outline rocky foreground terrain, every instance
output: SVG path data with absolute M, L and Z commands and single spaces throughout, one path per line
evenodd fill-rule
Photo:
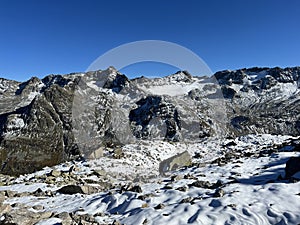
M 69 161 L 53 167 L 47 167 L 35 173 L 12 177 L 5 175 L 1 175 L 0 197 L 1 195 L 0 218 L 0 224 L 300 224 L 300 170 L 299 166 L 300 146 L 299 139 L 291 136 L 269 135 L 248 135 L 233 139 L 209 141 L 191 144 L 156 141 L 149 141 L 136 144 L 130 144 L 118 149 L 107 148 L 101 158 L 85 161 Z M 168 167 L 162 175 L 159 170 L 164 167 Z M 178 167 L 169 167 L 176 162 Z M 178 155 L 169 160 L 170 155 Z M 185 150 L 186 154 L 178 154 Z
M 217 72 L 213 77 L 194 77 L 184 70 L 163 78 L 150 79 L 143 77 L 131 80 L 111 67 L 107 70 L 63 75 L 49 75 L 43 79 L 33 78 L 23 83 L 4 79 L 0 79 L 0 161 L 1 165 L 0 186 L 0 224 L 279 224 L 300 224 L 300 116 L 300 68 L 256 68 Z

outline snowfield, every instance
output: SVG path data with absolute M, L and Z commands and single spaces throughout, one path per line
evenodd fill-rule
M 247 135 L 236 139 L 218 140 L 210 139 L 200 143 L 173 143 L 158 141 L 141 141 L 140 143 L 127 145 L 118 150 L 120 154 L 116 157 L 112 149 L 106 149 L 103 157 L 96 159 L 67 162 L 52 168 L 47 167 L 33 174 L 28 174 L 9 180 L 8 185 L 0 186 L 0 193 L 6 193 L 4 204 L 11 205 L 10 214 L 18 216 L 18 209 L 25 208 L 32 214 L 45 215 L 36 219 L 38 225 L 55 224 L 200 224 L 206 225 L 245 224 L 276 224 L 281 225 L 300 224 L 300 182 L 285 179 L 285 163 L 291 156 L 300 156 L 300 153 L 287 143 L 294 138 L 289 136 L 261 135 Z M 192 162 L 190 166 L 167 172 L 164 177 L 159 174 L 159 162 L 184 151 L 188 151 L 192 157 Z M 81 187 L 87 185 L 101 190 L 87 193 L 62 194 L 59 188 L 71 184 Z M 7 215 L 0 212 L 0 221 L 5 221 Z M 104 184 L 112 185 L 106 189 L 102 189 Z M 60 174 L 56 176 L 53 170 Z

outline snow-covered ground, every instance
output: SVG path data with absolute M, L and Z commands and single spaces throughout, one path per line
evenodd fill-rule
M 48 218 L 41 219 L 38 224 L 65 224 L 64 219 L 55 216 L 65 212 L 75 214 L 79 216 L 87 215 L 95 221 L 85 224 L 117 224 L 117 220 L 121 224 L 202 224 L 206 225 L 227 224 L 300 224 L 300 182 L 294 183 L 284 179 L 285 175 L 284 169 L 286 161 L 293 156 L 300 156 L 300 152 L 295 151 L 292 147 L 276 147 L 292 138 L 288 136 L 256 135 L 248 135 L 232 140 L 210 140 L 200 143 L 171 143 L 159 141 L 143 142 L 124 146 L 121 150 L 122 155 L 116 158 L 112 149 L 107 149 L 102 158 L 84 161 L 72 162 L 67 162 L 52 168 L 46 168 L 33 174 L 24 175 L 10 181 L 10 185 L 0 186 L 0 192 L 7 190 L 28 194 L 6 197 L 4 203 L 12 206 L 12 211 L 25 206 L 31 213 L 45 212 L 53 212 Z M 95 187 L 101 187 L 104 181 L 111 184 L 112 188 L 102 191 L 86 194 L 79 193 L 67 195 L 56 192 L 61 186 L 68 184 L 66 176 L 57 176 L 53 182 L 46 182 L 52 170 L 65 172 L 72 170 L 74 179 L 70 183 L 80 186 L 88 184 Z M 158 173 L 159 162 L 183 151 L 188 151 L 193 158 L 193 162 L 191 166 L 168 172 L 165 177 Z M 49 190 L 53 195 L 38 196 L 34 194 L 39 188 L 45 193 Z M 139 187 L 131 189 L 125 187 Z M 94 175 L 97 170 L 98 176 Z

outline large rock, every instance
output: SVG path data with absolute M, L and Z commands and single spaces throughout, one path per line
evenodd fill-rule
M 300 172 L 300 157 L 291 157 L 286 163 L 285 171 L 286 175 L 286 178 L 289 179 L 295 174 L 299 172 Z
M 186 151 L 183 152 L 160 162 L 159 167 L 159 173 L 163 176 L 166 172 L 175 170 L 182 167 L 190 166 L 192 161 L 190 154 Z
M 82 186 L 76 185 L 67 185 L 57 190 L 58 193 L 71 195 L 76 194 L 93 194 L 98 192 L 98 188 L 94 186 L 86 185 L 80 185 Z

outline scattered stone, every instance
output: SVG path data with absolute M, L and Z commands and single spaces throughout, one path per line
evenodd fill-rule
M 153 208 L 156 209 L 159 210 L 157 209 L 161 209 L 165 208 L 165 205 L 163 203 L 161 203 L 159 204 Z
M 88 194 L 86 195 L 97 193 L 99 192 L 99 188 L 95 186 L 85 185 L 80 186 L 78 185 L 67 185 L 57 190 L 58 193 L 63 194 L 73 195 L 74 194 Z M 51 194 L 53 195 L 52 192 Z
M 1 224 L 6 225 L 18 225 L 18 224 L 13 222 L 13 218 L 12 216 L 5 212 L 0 211 L 2 212 L 0 213 L 3 213 L 0 218 L 0 224 L 3 225 Z
M 225 193 L 223 189 L 217 189 L 213 195 L 213 197 L 223 197 Z
M 30 193 L 28 192 L 18 192 L 20 193 L 16 193 L 15 192 L 14 197 L 24 197 L 30 195 Z
M 47 210 L 47 212 L 43 212 L 38 214 L 38 218 L 41 220 L 50 218 L 51 217 L 53 213 L 52 212 L 48 212 Z
M 185 192 L 189 189 L 188 188 L 187 186 L 181 186 L 183 187 L 178 187 L 176 190 L 180 191 Z
M 226 162 L 229 162 L 229 160 L 237 158 L 236 157 L 236 156 L 234 152 L 230 151 L 231 152 L 226 152 L 225 157 L 224 155 Z
M 55 184 L 56 183 L 55 178 L 56 177 L 48 176 L 45 181 L 45 183 L 50 184 Z
M 142 189 L 141 186 L 137 185 L 136 186 L 132 186 L 134 187 L 128 189 L 127 191 L 135 192 L 140 193 L 142 193 Z
M 165 189 L 170 190 L 174 188 L 169 184 L 167 184 L 162 188 Z
M 57 170 L 53 170 L 50 172 L 50 176 L 57 177 L 61 176 L 61 171 Z
M 228 147 L 235 146 L 238 144 L 234 141 L 231 141 L 226 144 L 222 146 L 224 147 Z
M 221 180 L 218 180 L 215 184 L 214 183 L 212 187 L 215 188 L 219 188 L 225 185 L 223 183 Z
M 34 210 L 40 211 L 44 209 L 45 208 L 41 205 L 36 205 L 32 207 Z
M 150 206 L 146 203 L 143 203 L 141 207 L 142 208 L 148 208 Z
M 105 215 L 105 213 L 101 212 L 99 212 L 93 215 L 95 217 L 104 217 Z
M 0 213 L 9 213 L 12 209 L 11 205 L 7 204 L 2 204 L 4 205 L 0 205 Z
M 197 180 L 197 179 L 194 175 L 190 174 L 185 174 L 184 177 L 184 179 L 192 179 Z
M 99 189 L 98 188 L 94 186 L 84 185 L 85 186 L 81 186 L 81 189 L 84 194 L 91 194 L 98 193 L 99 191 Z
M 69 174 L 73 173 L 75 170 L 75 165 L 74 165 L 70 166 L 70 167 L 68 171 Z
M 4 192 L 0 192 L 0 205 L 4 202 L 5 198 L 5 193 Z
M 232 209 L 236 209 L 237 207 L 237 205 L 235 204 L 228 204 L 227 207 L 231 207 Z
M 98 177 L 102 177 L 106 175 L 107 174 L 106 171 L 101 169 L 102 170 L 93 170 L 92 175 L 96 175 Z
M 34 180 L 34 178 L 38 180 L 44 180 L 48 177 L 47 176 L 46 174 L 42 174 L 44 175 L 33 177 Z
M 211 189 L 215 189 L 220 187 L 224 185 L 223 184 L 222 181 L 218 180 L 216 183 L 212 184 L 208 181 L 206 181 L 198 180 L 194 182 L 190 184 L 189 183 L 189 187 L 193 187 L 191 186 L 201 188 Z
M 183 179 L 183 176 L 181 175 L 175 175 L 171 177 L 171 181 L 178 181 Z
M 189 197 L 182 199 L 180 203 L 191 203 L 193 199 L 192 197 Z
M 96 222 L 95 219 L 92 215 L 86 214 L 82 214 L 77 216 L 80 218 L 81 222 L 85 221 L 83 222 L 89 222 L 91 225 L 91 223 L 95 223 Z
M 191 187 L 204 188 L 211 189 L 213 185 L 208 181 L 206 181 L 198 180 L 188 185 Z
M 16 193 L 16 192 L 9 190 L 5 190 L 5 196 L 9 198 L 14 197 Z
M 155 196 L 153 194 L 149 193 L 150 194 L 146 194 L 138 196 L 138 199 L 142 200 L 146 200 L 145 199 Z
M 53 192 L 51 190 L 47 190 L 44 192 L 45 196 L 52 197 L 54 196 Z
M 22 203 L 15 203 L 11 204 L 11 207 L 16 208 L 20 208 L 18 209 L 22 208 L 25 208 L 26 206 Z
M 103 157 L 103 148 L 101 147 L 99 148 L 94 151 L 89 155 L 88 154 L 87 159 L 98 159 L 102 157 Z
M 194 154 L 193 158 L 198 159 L 199 159 L 203 158 L 202 154 L 198 152 L 194 153 Z
M 122 225 L 119 221 L 115 220 L 116 221 L 113 221 L 112 225 Z
M 39 188 L 31 194 L 35 195 L 33 196 L 39 197 L 44 196 L 44 191 L 41 189 Z
M 124 154 L 122 149 L 120 148 L 116 148 L 115 150 L 114 148 L 113 157 L 116 159 L 120 159 L 124 157 Z
M 86 178 L 81 180 L 83 183 L 92 184 L 96 184 L 99 182 L 93 179 Z

